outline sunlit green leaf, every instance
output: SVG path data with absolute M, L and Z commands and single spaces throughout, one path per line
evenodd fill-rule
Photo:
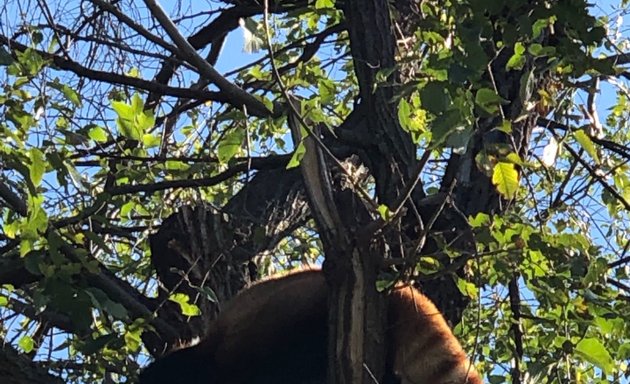
M 81 105 L 81 98 L 79 94 L 73 89 L 67 85 L 63 85 L 61 89 L 62 92 L 67 99 L 75 105 L 73 106 L 80 107 Z
M 129 331 L 125 332 L 124 337 L 125 342 L 127 346 L 131 351 L 135 351 L 139 350 L 141 345 L 142 345 L 141 332 L 142 334 L 141 329 L 137 329 L 139 330 L 133 332 Z
M 88 136 L 93 140 L 100 143 L 106 142 L 108 139 L 108 135 L 107 131 L 103 128 L 99 126 L 94 126 L 88 131 Z
M 231 159 L 238 153 L 242 146 L 246 134 L 245 129 L 239 128 L 235 128 L 223 137 L 219 143 L 217 153 L 218 158 L 220 162 L 225 163 Z
M 289 169 L 294 168 L 300 165 L 302 158 L 303 158 L 306 151 L 306 147 L 305 147 L 303 142 L 300 142 L 298 146 L 294 152 L 289 162 L 286 167 L 286 169 Z
M 589 136 L 582 130 L 578 130 L 574 132 L 574 136 L 576 140 L 589 155 L 598 163 L 600 162 L 598 154 L 595 146 L 593 142 Z
M 514 198 L 519 186 L 519 176 L 514 164 L 505 162 L 498 162 L 494 167 L 492 178 L 492 183 L 497 187 L 497 191 L 505 198 L 509 199 Z
M 609 352 L 603 344 L 598 339 L 592 338 L 585 338 L 579 342 L 575 347 L 575 351 L 587 361 L 595 365 L 608 374 L 614 372 L 615 364 Z
M 21 337 L 18 341 L 18 345 L 21 350 L 26 353 L 28 353 L 32 352 L 35 346 L 35 343 L 31 336 L 26 335 Z
M 177 293 L 170 295 L 169 300 L 177 303 L 180 307 L 183 315 L 188 316 L 197 316 L 201 314 L 201 312 L 198 306 L 189 302 L 190 298 L 186 294 L 180 293 Z
M 382 204 L 380 205 L 379 205 L 377 209 L 382 219 L 387 221 L 388 220 L 391 218 L 392 214 L 392 213 L 387 205 Z
M 46 168 L 47 164 L 45 158 L 43 154 L 39 149 L 35 148 L 31 148 L 29 151 L 29 157 L 30 161 L 29 168 L 29 174 L 31 181 L 34 186 L 39 186 L 43 178 Z
M 333 0 L 316 0 L 315 5 L 315 9 L 332 8 L 334 7 L 335 1 Z
M 403 129 L 409 130 L 411 110 L 409 104 L 405 99 L 401 99 L 399 102 L 398 109 L 398 118 L 401 125 Z
M 464 279 L 458 278 L 457 281 L 457 286 L 461 293 L 468 297 L 472 299 L 474 299 L 477 297 L 478 293 L 477 287 L 472 283 L 467 281 Z

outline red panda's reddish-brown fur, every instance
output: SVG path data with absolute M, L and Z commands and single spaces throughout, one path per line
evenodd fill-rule
M 238 295 L 225 307 L 211 328 L 209 335 L 197 346 L 174 352 L 154 363 L 141 374 L 140 384 L 169 384 L 179 382 L 194 384 L 218 384 L 325 383 L 327 356 L 327 287 L 321 270 L 314 269 L 295 272 L 255 284 Z M 411 286 L 397 286 L 388 297 L 388 366 L 392 370 L 382 384 L 482 384 L 480 378 L 441 314 L 429 299 Z
M 482 384 L 481 379 L 442 315 L 436 307 L 427 297 L 411 286 L 397 286 L 388 297 L 388 305 L 390 333 L 390 352 L 393 363 L 394 374 L 401 379 L 402 384 L 430 383 L 441 384 Z

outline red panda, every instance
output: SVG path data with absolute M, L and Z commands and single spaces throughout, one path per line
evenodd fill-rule
M 174 352 L 153 363 L 141 373 L 139 384 L 170 384 L 179 383 L 202 384 L 269 384 L 276 383 L 299 384 L 325 384 L 327 363 L 327 286 L 321 270 L 304 270 L 257 283 L 236 296 L 225 308 L 214 323 L 207 337 L 198 345 Z M 482 384 L 481 378 L 471 365 L 465 353 L 441 314 L 429 299 L 411 286 L 398 286 L 389 294 L 387 336 L 388 343 L 387 364 L 389 371 L 381 384 Z

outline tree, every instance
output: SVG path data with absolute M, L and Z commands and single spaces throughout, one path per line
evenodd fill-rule
M 377 378 L 383 371 L 381 291 L 399 279 L 416 279 L 450 321 L 490 382 L 621 382 L 630 376 L 630 276 L 630 185 L 626 38 L 619 17 L 627 12 L 626 1 L 609 15 L 581 0 L 505 1 L 328 0 L 180 2 L 165 11 L 156 1 L 132 2 L 91 0 L 84 2 L 8 2 L 4 4 L 0 54 L 4 82 L 0 102 L 2 232 L 0 236 L 1 331 L 4 338 L 0 366 L 16 383 L 52 381 L 45 373 L 72 382 L 128 382 L 150 356 L 156 357 L 204 333 L 222 305 L 252 279 L 300 264 L 322 261 L 331 290 L 331 340 L 347 339 L 330 357 L 330 383 L 372 382 L 363 365 Z M 232 39 L 243 34 L 246 55 Z M 361 351 L 362 359 L 353 358 L 350 348 Z

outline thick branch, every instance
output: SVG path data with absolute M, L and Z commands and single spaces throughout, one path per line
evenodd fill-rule
M 363 159 L 374 174 L 377 186 L 376 191 L 380 202 L 389 206 L 398 198 L 406 182 L 410 182 L 416 162 L 413 143 L 408 133 L 404 132 L 399 122 L 393 101 L 394 89 L 393 85 L 397 80 L 397 71 L 388 77 L 389 84 L 379 86 L 376 82 L 377 72 L 395 69 L 395 40 L 390 22 L 389 3 L 384 0 L 350 0 L 345 3 L 344 11 L 347 19 L 351 50 L 356 74 L 360 89 L 361 103 L 366 105 L 367 119 L 371 141 L 367 156 Z
M 23 355 L 18 354 L 18 352 L 8 345 L 3 345 L 0 349 L 0 376 L 3 384 L 63 384 L 64 382 L 61 378 L 50 375 L 48 371 Z

